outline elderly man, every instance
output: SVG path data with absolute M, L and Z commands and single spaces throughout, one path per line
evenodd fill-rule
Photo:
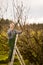
M 16 35 L 17 34 L 21 34 L 22 32 L 15 29 L 15 26 L 13 22 L 12 24 L 11 22 L 10 27 L 7 33 L 8 33 L 9 47 L 10 49 L 8 60 L 11 61 L 12 56 L 13 52 L 14 46 Z

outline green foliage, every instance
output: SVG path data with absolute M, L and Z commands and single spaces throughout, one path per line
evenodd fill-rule
M 26 65 L 30 65 L 28 64 L 33 63 L 37 65 L 37 64 L 42 65 L 43 63 L 43 24 L 36 24 L 38 25 L 34 24 L 32 25 L 31 23 L 31 25 L 27 25 L 23 26 L 23 33 L 20 35 L 19 36 L 18 40 L 17 45 L 24 59 L 25 59 Z M 8 38 L 7 33 L 6 33 L 9 27 L 9 23 L 13 21 L 11 21 L 2 19 L 0 21 L 0 60 L 3 60 L 1 59 L 5 60 L 8 56 L 9 49 L 8 44 Z M 18 61 L 13 63 L 15 64 L 13 65 L 20 65 Z

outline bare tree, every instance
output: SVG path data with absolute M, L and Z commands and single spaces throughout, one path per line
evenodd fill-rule
M 19 22 L 20 26 L 20 27 L 25 24 L 28 17 L 27 14 L 27 10 L 29 13 L 30 9 L 30 7 L 29 5 L 29 9 L 26 9 L 22 1 L 21 0 L 21 4 L 19 6 L 19 2 L 16 0 L 16 2 L 13 0 L 12 3 L 13 10 L 14 20 L 14 22 L 16 18 L 17 22 L 17 25 Z M 29 11 L 28 11 L 28 10 L 29 10 Z

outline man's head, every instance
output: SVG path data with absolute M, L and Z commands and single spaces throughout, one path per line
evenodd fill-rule
M 14 28 L 15 26 L 13 21 L 11 24 L 10 22 L 10 29 L 13 30 L 14 30 Z

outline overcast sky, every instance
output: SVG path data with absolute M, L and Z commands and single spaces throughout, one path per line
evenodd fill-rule
M 27 11 L 27 14 L 28 14 L 28 19 L 27 22 L 29 22 L 29 23 L 43 23 L 43 0 L 22 0 L 24 4 L 25 7 L 28 9 L 30 5 L 30 11 Z M 9 19 L 13 19 L 13 11 L 12 11 L 12 0 L 0 0 L 0 8 L 2 8 L 2 12 L 4 12 L 4 8 L 7 8 L 7 4 L 8 4 L 8 10 L 7 13 L 4 14 L 4 18 L 9 18 Z M 21 0 L 18 0 L 19 1 L 19 4 Z M 16 1 L 16 0 L 15 0 Z M 1 12 L 0 12 L 1 13 Z M 2 14 L 1 14 L 2 15 Z M 7 15 L 7 16 L 6 16 Z

